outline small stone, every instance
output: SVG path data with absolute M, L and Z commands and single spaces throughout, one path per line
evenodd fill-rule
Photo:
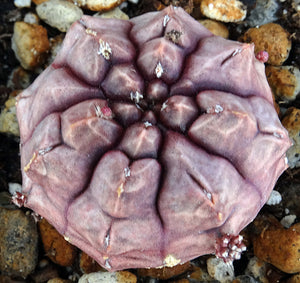
M 31 0 L 14 0 L 14 5 L 19 8 L 30 7 L 31 5 Z
M 21 192 L 22 191 L 22 187 L 21 184 L 15 183 L 10 183 L 8 184 L 9 188 L 9 192 L 12 196 L 13 195 L 17 192 Z
M 79 265 L 82 272 L 87 274 L 90 273 L 101 271 L 105 271 L 105 269 L 100 266 L 94 259 L 85 253 L 83 252 L 81 252 L 80 257 Z
M 116 19 L 127 20 L 129 19 L 128 15 L 123 12 L 119 7 L 117 7 L 107 12 L 101 13 L 97 13 L 94 15 L 95 17 L 106 18 L 112 18 Z
M 297 217 L 296 215 L 286 215 L 288 216 L 284 216 L 281 220 L 280 222 L 285 228 L 289 228 L 295 221 Z
M 276 190 L 272 190 L 272 191 L 268 200 L 266 203 L 268 205 L 275 205 L 279 204 L 282 200 L 281 194 L 277 191 Z
M 266 262 L 263 261 L 256 257 L 252 257 L 249 261 L 249 262 L 245 271 L 245 274 L 248 275 L 252 276 L 255 279 L 262 283 L 269 283 L 269 282 L 266 275 L 267 270 L 267 266 Z
M 100 282 L 121 283 L 136 283 L 137 281 L 137 276 L 132 273 L 128 271 L 120 271 L 116 272 L 99 272 L 87 274 L 85 274 L 79 279 L 78 283 L 92 283 Z
M 164 280 L 174 277 L 187 271 L 190 267 L 190 262 L 187 262 L 183 264 L 178 264 L 173 267 L 152 268 L 141 268 L 137 270 L 138 275 L 144 277 L 148 276 L 151 277 L 159 279 Z
M 244 20 L 246 16 L 247 12 L 247 7 L 241 2 L 237 0 L 202 0 L 200 6 L 201 12 L 207 17 L 211 19 L 214 19 L 223 22 L 238 22 Z
M 282 100 L 286 101 L 290 101 L 295 100 L 297 96 L 300 92 L 300 73 L 299 68 L 292 66 L 277 66 L 270 66 L 270 65 L 266 67 L 266 75 L 270 86 L 276 98 Z
M 40 4 L 36 7 L 36 11 L 39 17 L 44 21 L 51 26 L 56 28 L 62 32 L 66 32 L 73 23 L 78 20 L 83 16 L 83 11 L 78 7 L 72 3 L 62 0 L 49 0 Z
M 29 12 L 25 14 L 24 18 L 24 22 L 31 24 L 39 24 L 39 19 L 38 17 L 35 13 Z
M 272 222 L 266 222 L 262 231 L 257 237 L 254 237 L 253 242 L 254 254 L 262 260 L 272 264 L 280 270 L 287 273 L 293 273 L 300 272 L 300 223 L 295 224 L 288 229 L 285 229 L 277 220 L 273 219 Z
M 268 63 L 272 65 L 277 65 L 275 66 L 281 65 L 288 58 L 291 47 L 291 43 L 290 34 L 278 24 L 273 23 L 269 23 L 257 28 L 251 28 L 246 31 L 244 35 L 240 38 L 241 41 L 249 43 L 252 42 L 255 44 L 255 53 L 262 51 L 267 51 L 269 55 Z
M 277 1 L 275 0 L 256 0 L 255 3 L 255 8 L 251 10 L 250 14 L 246 19 L 245 21 L 248 26 L 253 27 L 257 26 L 261 26 L 268 23 L 276 21 L 278 18 L 276 14 L 278 10 L 279 6 Z
M 1 249 L 0 258 L 0 272 L 4 275 L 20 277 L 26 278 L 29 274 L 33 272 L 37 264 L 38 256 L 38 235 L 35 223 L 31 217 L 27 216 L 20 210 L 11 210 L 0 207 L 0 251 Z
M 55 228 L 48 223 L 44 218 L 38 224 L 43 244 L 46 255 L 50 258 L 53 262 L 62 266 L 71 266 L 74 262 L 76 258 L 77 251 L 76 247 L 75 247 L 66 241 L 63 236 L 60 235 Z
M 289 137 L 291 138 L 293 143 L 292 147 L 289 148 L 286 154 L 290 168 L 299 167 L 300 165 L 300 135 L 299 137 L 300 131 L 300 109 L 298 109 L 294 107 L 290 107 L 285 114 L 285 115 L 282 121 L 283 126 L 287 129 L 289 133 Z
M 118 6 L 123 2 L 126 0 L 72 0 L 74 4 L 78 6 L 89 10 L 96 11 L 102 11 L 100 12 L 108 11 Z
M 45 59 L 47 51 L 49 50 L 49 43 L 47 35 L 47 30 L 43 27 L 39 25 L 22 22 L 16 22 L 14 25 L 14 31 L 12 39 L 12 48 L 14 51 L 17 58 L 20 62 L 23 68 L 27 70 L 31 70 L 39 66 L 41 66 Z
M 14 95 L 10 95 L 8 99 L 5 103 L 5 108 L 1 111 L 0 116 L 0 132 L 11 134 L 15 136 L 19 136 L 19 128 L 16 116 L 16 109 L 15 104 L 16 100 Z
M 209 275 L 215 279 L 220 281 L 222 283 L 231 283 L 234 278 L 234 269 L 232 264 L 225 263 L 222 259 L 214 257 L 212 257 L 207 260 L 207 268 Z
M 213 20 L 206 19 L 204 20 L 198 20 L 198 22 L 199 22 L 216 36 L 220 36 L 227 39 L 229 36 L 229 32 L 227 28 L 224 24 Z

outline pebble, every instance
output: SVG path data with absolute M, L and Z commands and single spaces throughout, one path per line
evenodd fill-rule
M 36 7 L 36 11 L 39 17 L 48 24 L 53 27 L 56 28 L 62 32 L 66 32 L 73 23 L 78 20 L 83 16 L 83 11 L 79 7 L 72 3 L 67 1 L 61 0 L 50 0 L 40 4 Z
M 210 276 L 215 279 L 221 282 L 222 283 L 231 283 L 234 278 L 234 269 L 232 264 L 228 264 L 223 261 L 222 259 L 214 257 L 210 257 L 207 261 L 207 269 Z
M 291 43 L 290 34 L 278 24 L 273 23 L 269 23 L 258 27 L 248 29 L 240 39 L 241 41 L 249 43 L 252 42 L 255 44 L 255 53 L 262 51 L 268 51 L 269 57 L 267 63 L 278 66 L 278 65 L 282 65 L 284 61 L 288 58 L 291 47 Z
M 293 273 L 300 272 L 300 223 L 295 224 L 288 229 L 286 229 L 274 218 L 269 218 L 265 217 L 261 220 L 262 219 L 258 218 L 254 221 L 255 225 L 261 229 L 260 234 L 253 239 L 253 243 L 254 253 L 260 259 L 269 263 L 273 265 L 280 270 L 287 273 Z
M 123 2 L 126 0 L 72 0 L 73 3 L 78 6 L 92 11 L 102 11 L 100 12 L 108 11 L 118 6 Z
M 267 79 L 274 95 L 275 95 L 277 99 L 286 101 L 290 101 L 295 100 L 297 96 L 300 92 L 300 72 L 298 67 L 292 66 L 266 66 L 266 73 Z
M 9 188 L 8 188 L 10 195 L 14 195 L 17 192 L 21 192 L 22 190 L 22 185 L 18 183 L 8 183 Z
M 224 24 L 213 20 L 205 19 L 203 20 L 199 20 L 197 21 L 201 24 L 215 35 L 218 36 L 220 36 L 226 39 L 229 37 L 229 33 L 228 29 Z
M 262 283 L 269 283 L 268 279 L 266 275 L 267 271 L 267 263 L 254 256 L 250 259 L 246 269 L 245 272 L 246 275 L 250 275 L 251 276 L 255 279 Z
M 282 218 L 280 222 L 285 228 L 289 228 L 295 221 L 297 217 L 297 216 L 293 214 L 291 215 L 287 215 Z
M 5 102 L 4 107 L 1 112 L 0 115 L 0 132 L 6 133 L 7 134 L 11 134 L 15 136 L 19 136 L 19 128 L 16 116 L 16 111 L 15 102 L 16 104 L 15 96 L 10 95 L 7 101 Z
M 279 204 L 282 200 L 282 196 L 281 195 L 278 191 L 274 190 L 273 189 L 268 200 L 266 203 L 268 205 L 275 205 Z
M 14 5 L 19 8 L 30 7 L 31 5 L 31 0 L 14 0 Z
M 76 247 L 72 245 L 64 239 L 64 237 L 57 232 L 57 230 L 44 219 L 38 222 L 41 237 L 43 244 L 44 249 L 46 254 L 53 262 L 62 266 L 71 266 L 75 261 L 77 253 Z
M 83 252 L 81 252 L 79 261 L 79 265 L 82 272 L 87 274 L 99 271 L 105 271 L 105 269 L 100 266 L 94 259 L 85 253 Z
M 190 262 L 187 262 L 183 264 L 178 264 L 172 267 L 152 268 L 141 268 L 137 270 L 137 272 L 139 276 L 146 277 L 146 276 L 164 280 L 174 277 L 185 272 L 189 269 L 191 265 Z
M 203 15 L 204 15 L 208 18 L 216 20 L 223 22 L 238 22 L 244 20 L 246 16 L 247 12 L 247 7 L 241 2 L 237 0 L 202 0 L 200 6 L 201 11 Z
M 250 15 L 246 18 L 245 22 L 248 26 L 252 27 L 259 26 L 272 22 L 276 21 L 278 18 L 276 14 L 279 8 L 278 2 L 275 0 L 256 0 L 255 3 L 255 8 L 250 11 Z
M 29 274 L 33 272 L 37 264 L 38 258 L 38 235 L 35 223 L 31 217 L 27 216 L 19 209 L 7 209 L 0 207 L 0 224 L 1 222 L 0 231 L 0 273 L 4 275 L 20 277 L 26 278 Z
M 119 7 L 117 7 L 107 12 L 101 13 L 97 13 L 94 15 L 92 16 L 103 18 L 111 18 L 115 19 L 128 20 L 129 18 L 127 14 L 122 11 Z
M 49 49 L 49 43 L 47 35 L 47 30 L 43 27 L 41 25 L 25 23 L 26 22 L 16 22 L 14 25 L 14 31 L 12 39 L 12 48 L 17 58 L 20 62 L 23 68 L 27 70 L 31 70 L 42 65 L 46 57 L 46 55 Z
M 285 114 L 285 115 L 282 121 L 282 125 L 288 130 L 289 136 L 293 143 L 292 147 L 289 148 L 286 154 L 290 168 L 300 167 L 300 135 L 299 137 L 300 131 L 300 109 L 298 109 L 294 107 L 290 107 Z
M 100 282 L 119 283 L 136 283 L 137 281 L 137 276 L 132 273 L 128 271 L 120 271 L 116 272 L 99 272 L 87 274 L 85 274 L 79 279 L 78 283 L 96 283 Z
M 39 24 L 39 17 L 37 16 L 38 15 L 32 12 L 29 12 L 25 14 L 24 18 L 24 22 L 31 24 Z

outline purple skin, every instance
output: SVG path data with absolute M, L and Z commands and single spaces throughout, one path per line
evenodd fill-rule
M 21 158 L 23 178 L 23 195 L 27 197 L 24 205 L 44 217 L 67 239 L 94 258 L 110 271 L 130 268 L 172 266 L 215 251 L 220 257 L 224 251 L 224 234 L 232 247 L 238 239 L 227 235 L 237 235 L 256 215 L 268 198 L 279 175 L 286 169 L 285 152 L 291 145 L 287 132 L 282 126 L 273 107 L 272 95 L 265 76 L 263 63 L 255 58 L 253 45 L 226 40 L 213 35 L 181 9 L 170 6 L 163 11 L 150 13 L 125 21 L 110 19 L 106 20 L 85 16 L 71 27 L 55 60 L 18 99 L 17 112 L 21 135 Z

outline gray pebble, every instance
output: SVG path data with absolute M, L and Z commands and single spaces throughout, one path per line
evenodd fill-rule
M 278 191 L 274 190 L 273 189 L 268 200 L 266 203 L 268 205 L 275 205 L 279 204 L 282 200 L 282 196 L 281 195 Z
M 295 221 L 297 217 L 297 216 L 293 214 L 291 215 L 287 215 L 282 218 L 280 222 L 285 228 L 289 228 Z
M 245 272 L 248 275 L 254 278 L 260 282 L 263 283 L 267 283 L 269 282 L 266 276 L 267 264 L 261 260 L 256 257 L 252 257 L 249 262 Z
M 228 264 L 223 261 L 222 259 L 214 257 L 212 257 L 207 260 L 207 269 L 210 276 L 215 279 L 221 282 L 222 283 L 227 283 L 231 282 L 234 278 L 234 269 L 232 264 Z
M 276 21 L 278 19 L 276 15 L 277 10 L 279 9 L 279 5 L 278 5 L 276 0 L 257 0 L 255 8 L 252 10 L 246 20 L 247 25 L 251 27 L 259 26 L 272 22 Z
M 20 209 L 13 210 L 0 207 L 0 251 L 1 249 L 0 258 L 0 272 L 5 275 L 26 278 L 29 274 L 33 272 L 36 266 L 38 258 L 38 235 L 36 226 L 33 220 L 30 216 L 26 216 Z

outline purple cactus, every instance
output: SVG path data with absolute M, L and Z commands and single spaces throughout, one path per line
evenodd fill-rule
M 279 175 L 286 169 L 285 154 L 290 144 L 287 132 L 282 126 L 274 109 L 271 92 L 264 74 L 264 64 L 255 58 L 253 45 L 226 40 L 212 34 L 181 9 L 170 6 L 163 11 L 149 13 L 126 21 L 85 16 L 71 27 L 55 60 L 18 99 L 17 110 L 21 135 L 21 157 L 25 205 L 47 219 L 67 239 L 97 260 L 101 265 L 110 270 L 138 267 L 170 266 L 187 261 L 201 255 L 214 252 L 216 244 L 220 243 L 220 250 L 224 256 L 224 235 L 238 235 L 241 229 L 251 222 L 266 201 Z

